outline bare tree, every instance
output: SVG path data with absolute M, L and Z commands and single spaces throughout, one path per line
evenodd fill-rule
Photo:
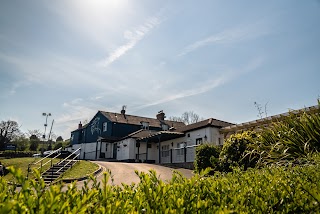
M 263 112 L 262 108 L 261 104 L 260 104 L 256 102 L 254 102 L 254 104 L 258 112 L 258 113 L 257 117 L 261 119 L 264 117 L 268 117 L 267 110 L 268 101 L 264 106 L 264 110 Z
M 63 141 L 63 140 L 62 136 L 58 136 L 56 139 L 56 142 Z
M 177 117 L 175 116 L 169 117 L 169 120 L 174 121 L 180 122 L 184 122 L 187 125 L 195 123 L 200 121 L 204 119 L 203 118 L 199 116 L 199 115 L 192 111 L 186 111 L 188 112 L 184 112 L 181 116 L 182 117 Z
M 33 135 L 37 137 L 39 139 L 41 139 L 43 134 L 43 132 L 42 132 L 38 129 L 34 129 L 36 130 L 28 130 L 27 136 L 28 135 L 30 137 Z
M 5 145 L 6 144 L 10 143 L 13 140 L 18 137 L 22 134 L 19 128 L 18 122 L 9 120 L 7 121 L 1 121 L 0 124 L 0 149 L 4 149 Z

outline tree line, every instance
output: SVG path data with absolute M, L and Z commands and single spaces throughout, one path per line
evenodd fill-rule
M 67 145 L 70 141 L 64 141 L 62 137 L 60 136 L 57 137 L 54 133 L 51 135 L 54 140 L 46 141 L 41 141 L 42 133 L 40 130 L 28 130 L 28 132 L 24 133 L 21 131 L 18 122 L 11 120 L 5 121 L 0 121 L 0 150 L 4 151 L 7 145 L 12 144 L 16 146 L 16 150 L 21 151 L 37 151 L 38 149 L 49 150 L 62 147 Z

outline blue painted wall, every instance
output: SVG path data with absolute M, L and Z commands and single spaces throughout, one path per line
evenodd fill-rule
M 83 129 L 79 129 L 72 132 L 73 138 L 71 142 L 73 144 L 96 142 L 99 136 L 105 137 L 109 136 L 116 137 L 124 137 L 132 133 L 141 129 L 141 125 L 137 125 L 127 124 L 117 123 L 109 121 L 104 115 L 99 112 L 98 112 L 87 125 Z M 104 133 L 103 131 L 103 123 L 104 123 L 107 122 L 107 129 Z M 152 127 L 150 127 L 150 130 L 161 130 L 160 128 Z

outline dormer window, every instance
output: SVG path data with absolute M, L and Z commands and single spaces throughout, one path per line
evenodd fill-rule
M 169 130 L 169 126 L 166 124 L 162 124 L 161 127 L 162 125 L 162 130 L 165 131 Z
M 141 122 L 142 126 L 142 129 L 147 130 L 149 130 L 149 122 L 145 122 L 143 121 Z

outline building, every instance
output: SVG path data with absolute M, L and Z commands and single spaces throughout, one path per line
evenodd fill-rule
M 72 146 L 67 149 L 71 152 L 81 148 L 80 159 L 89 159 L 94 160 L 99 158 L 130 162 L 142 162 L 177 165 L 187 168 L 193 168 L 196 147 L 205 142 L 216 145 L 223 145 L 224 139 L 228 138 L 231 134 L 247 130 L 259 130 L 263 127 L 269 126 L 290 114 L 288 113 L 281 114 L 261 119 L 239 124 L 235 124 L 211 118 L 189 125 L 179 122 L 165 120 L 165 115 L 163 111 L 158 112 L 155 118 L 150 118 L 131 115 L 126 115 L 124 107 L 120 113 L 98 111 L 89 123 L 83 126 L 80 121 L 78 128 L 71 133 L 71 142 Z M 320 106 L 318 105 L 290 112 L 294 114 L 299 114 L 302 112 L 318 112 Z
M 142 162 L 166 164 L 192 164 L 195 156 L 195 148 L 203 142 L 209 142 L 216 145 L 223 145 L 223 135 L 218 131 L 222 128 L 234 124 L 212 118 L 189 125 L 179 122 L 165 120 L 165 112 L 159 111 L 155 118 L 150 118 L 131 115 L 126 114 L 124 107 L 120 113 L 98 111 L 88 124 L 82 126 L 81 121 L 77 129 L 71 132 L 71 146 L 67 150 L 74 151 L 81 147 L 80 159 L 90 159 L 92 160 L 101 158 L 108 159 L 113 159 L 118 161 L 135 162 Z
M 77 129 L 71 132 L 71 147 L 69 150 L 81 149 L 80 159 L 87 159 L 110 158 L 117 159 L 118 150 L 116 145 L 119 140 L 141 129 L 146 129 L 152 131 L 157 131 L 181 128 L 186 125 L 184 123 L 180 122 L 165 120 L 165 115 L 163 111 L 160 111 L 156 116 L 156 118 L 150 118 L 131 115 L 126 114 L 124 107 L 120 113 L 98 111 L 95 116 L 91 119 L 89 123 L 83 126 L 80 121 Z

